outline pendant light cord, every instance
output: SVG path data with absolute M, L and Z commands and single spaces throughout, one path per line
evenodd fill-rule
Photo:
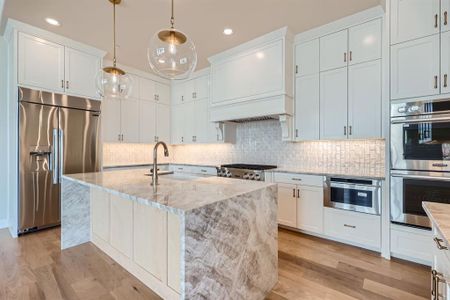
M 113 6 L 113 66 L 116 67 L 116 4 L 114 1 Z
M 170 19 L 171 25 L 172 30 L 174 27 L 174 0 L 172 0 L 171 3 L 172 7 L 171 5 L 171 21 Z

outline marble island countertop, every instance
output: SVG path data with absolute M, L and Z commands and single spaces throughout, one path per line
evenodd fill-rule
M 151 185 L 151 177 L 143 175 L 149 171 L 146 167 L 141 169 L 121 170 L 65 175 L 65 179 L 77 182 L 84 185 L 97 187 L 111 193 L 137 201 L 141 203 L 167 210 L 177 214 L 183 214 L 188 211 L 208 205 L 217 202 L 275 185 L 272 183 L 248 181 L 211 176 L 193 175 L 176 173 L 172 174 L 159 176 L 159 183 L 156 193 Z
M 430 202 L 422 202 L 422 205 L 427 215 L 431 221 L 437 228 L 442 235 L 446 242 L 450 244 L 450 204 Z

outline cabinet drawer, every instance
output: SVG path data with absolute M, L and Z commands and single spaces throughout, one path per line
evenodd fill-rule
M 192 168 L 191 166 L 179 165 L 171 165 L 170 168 L 170 170 L 175 172 L 178 173 L 192 173 Z
M 324 208 L 324 230 L 325 234 L 331 237 L 352 242 L 362 246 L 379 249 L 381 244 L 381 221 L 379 216 L 353 212 L 329 208 Z
M 191 168 L 191 172 L 195 174 L 198 174 L 216 176 L 217 174 L 217 169 L 212 167 L 193 166 L 192 166 Z
M 301 185 L 318 186 L 322 187 L 323 185 L 323 176 L 311 175 L 304 174 L 288 173 L 275 173 L 274 176 L 274 181 L 278 183 L 298 184 Z

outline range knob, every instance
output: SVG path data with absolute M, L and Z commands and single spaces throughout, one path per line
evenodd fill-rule
M 243 175 L 243 179 L 249 179 L 249 177 L 250 177 L 248 173 L 246 173 Z
M 251 173 L 250 175 L 249 173 L 249 179 L 251 180 L 255 180 L 255 174 Z
M 416 105 L 412 105 L 414 106 L 409 107 L 408 111 L 411 112 L 418 112 L 420 108 L 420 107 Z
M 230 171 L 227 171 L 226 173 L 226 177 L 231 177 L 232 175 Z
M 255 176 L 255 180 L 260 181 L 261 179 L 261 178 L 260 174 L 256 174 Z

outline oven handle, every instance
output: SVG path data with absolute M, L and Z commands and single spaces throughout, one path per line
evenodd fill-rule
M 391 173 L 391 176 L 394 177 L 398 177 L 408 179 L 421 179 L 425 180 L 442 181 L 450 181 L 450 177 L 436 177 L 421 175 L 407 175 L 399 173 Z
M 393 124 L 403 124 L 408 123 L 406 124 L 415 123 L 421 123 L 440 122 L 450 122 L 450 115 L 446 115 L 448 114 L 442 116 L 436 117 L 437 116 L 432 116 L 429 118 L 412 118 L 404 119 L 406 118 L 396 119 L 392 119 L 391 122 Z
M 341 188 L 355 190 L 374 191 L 378 189 L 379 188 L 378 186 L 374 186 L 362 185 L 353 184 L 337 183 L 331 182 L 330 185 L 330 187 Z

